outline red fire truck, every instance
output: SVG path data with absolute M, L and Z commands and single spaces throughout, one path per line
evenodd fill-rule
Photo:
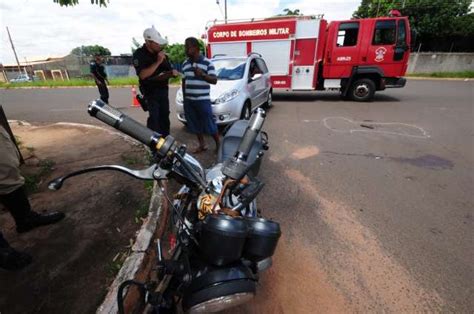
M 228 23 L 212 22 L 207 28 L 207 56 L 210 58 L 217 55 L 246 56 L 252 53 L 259 53 L 266 62 L 271 75 L 272 88 L 295 91 L 328 90 L 339 90 L 343 97 L 359 101 L 372 101 L 375 92 L 390 87 L 404 87 L 406 82 L 403 77 L 407 68 L 411 35 L 408 17 L 402 17 L 398 11 L 392 11 L 388 17 L 349 20 L 328 22 L 320 16 L 297 16 L 233 21 Z

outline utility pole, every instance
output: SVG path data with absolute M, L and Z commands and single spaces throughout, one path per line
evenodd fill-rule
M 224 0 L 225 11 L 224 9 L 225 13 L 225 24 L 227 24 L 227 0 Z
M 227 0 L 224 0 L 224 19 L 226 25 L 227 23 Z M 216 0 L 216 4 L 220 7 L 219 8 L 222 15 L 222 10 L 220 6 L 220 1 L 218 0 Z
M 9 38 L 12 48 L 13 52 L 14 52 L 15 58 L 17 62 L 19 72 L 21 73 L 21 67 L 17 56 L 13 42 L 9 31 L 8 26 L 6 27 Z

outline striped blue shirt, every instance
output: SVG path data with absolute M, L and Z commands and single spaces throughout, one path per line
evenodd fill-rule
M 208 59 L 201 55 L 197 62 L 193 62 L 188 59 L 183 64 L 183 71 L 185 79 L 185 98 L 191 100 L 210 100 L 210 84 L 201 78 L 195 78 L 194 71 L 195 67 L 200 68 L 205 74 L 216 76 L 215 68 L 212 62 Z

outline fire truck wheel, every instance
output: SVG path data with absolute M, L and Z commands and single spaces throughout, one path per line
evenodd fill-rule
M 247 101 L 244 105 L 242 109 L 242 110 L 241 114 L 240 119 L 245 120 L 249 120 L 251 116 L 251 106 L 249 102 Z
M 370 101 L 373 99 L 375 93 L 376 87 L 374 82 L 370 79 L 364 78 L 365 79 L 360 79 L 354 82 L 351 87 L 349 94 L 351 98 L 355 101 L 365 102 Z

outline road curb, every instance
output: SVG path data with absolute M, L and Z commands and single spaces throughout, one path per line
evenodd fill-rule
M 141 227 L 136 238 L 136 240 L 132 248 L 132 252 L 125 261 L 110 287 L 108 288 L 108 292 L 103 302 L 98 308 L 96 312 L 98 314 L 114 314 L 118 312 L 117 295 L 120 284 L 127 280 L 135 280 L 141 273 L 148 272 L 145 261 L 149 254 L 148 249 L 152 246 L 155 233 L 157 229 L 158 223 L 161 219 L 162 211 L 162 194 L 156 182 L 155 181 L 149 207 L 148 217 Z M 128 290 L 125 290 L 125 294 L 127 294 Z
M 425 77 L 407 76 L 409 77 L 405 77 L 409 80 L 425 80 L 444 81 L 474 81 L 474 79 L 468 78 L 447 78 L 429 77 Z
M 28 90 L 35 89 L 75 89 L 94 88 L 98 88 L 95 86 L 24 86 L 22 87 L 0 87 L 0 90 L 9 90 L 24 89 Z M 138 84 L 134 85 L 124 85 L 110 86 L 106 86 L 110 89 L 121 88 L 128 88 L 137 87 Z M 178 87 L 181 85 L 177 84 L 169 84 L 169 87 Z

